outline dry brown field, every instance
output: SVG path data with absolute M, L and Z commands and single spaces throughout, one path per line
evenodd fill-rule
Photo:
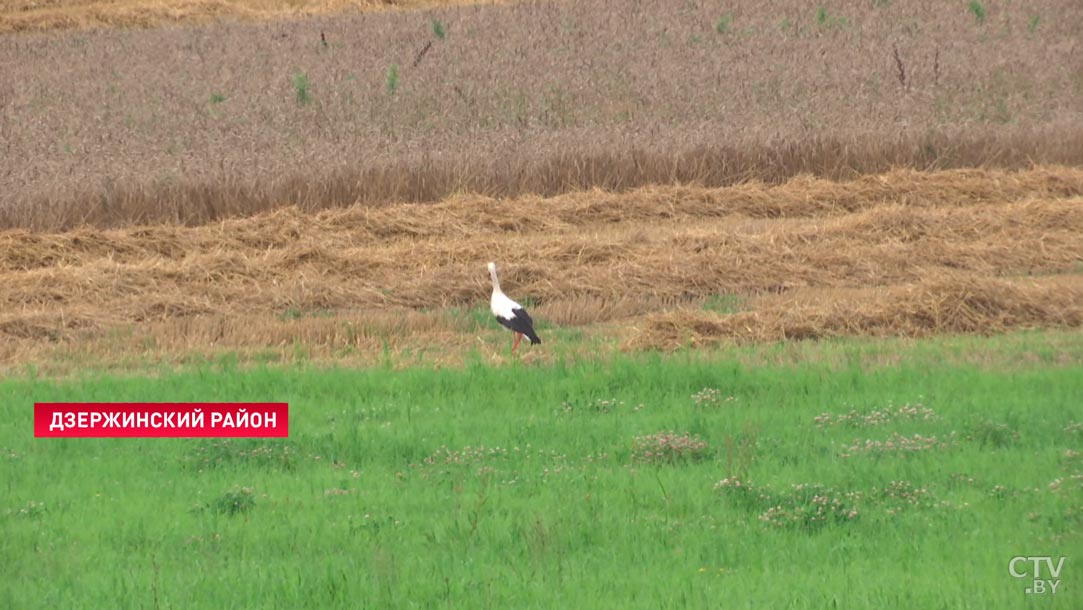
M 470 353 L 499 360 L 507 357 L 509 335 L 489 320 L 487 260 L 500 261 L 505 289 L 515 297 L 528 298 L 546 344 L 528 351 L 526 358 L 546 359 L 605 346 L 660 349 L 846 336 L 925 336 L 944 333 L 989 333 L 1026 328 L 1077 328 L 1083 320 L 1083 169 L 1051 166 L 1024 170 L 896 171 L 838 183 L 804 175 L 777 186 L 754 182 L 730 187 L 656 186 L 619 194 L 596 191 L 505 199 L 463 194 L 436 204 L 359 206 L 310 214 L 295 208 L 195 227 L 159 225 L 52 233 L 10 230 L 0 234 L 1 334 L 0 362 L 121 366 L 237 354 L 243 362 L 304 358 L 375 363 L 390 353 L 399 361 L 460 362 Z
M 476 192 L 492 196 L 551 195 L 594 186 L 621 191 L 650 184 L 729 185 L 753 178 L 776 184 L 801 173 L 840 179 L 902 167 L 933 169 L 968 167 L 1022 168 L 1037 164 L 1083 164 L 1083 54 L 1078 35 L 1083 6 L 1073 0 L 989 4 L 982 22 L 961 3 L 847 1 L 815 6 L 789 0 L 747 3 L 730 8 L 688 0 L 587 0 L 570 2 L 481 5 L 138 30 L 114 29 L 0 36 L 0 157 L 0 226 L 57 229 L 159 222 L 199 223 L 291 205 L 308 209 L 438 200 L 455 193 Z
M 165 20 L 133 2 L 43 2 L 4 6 L 0 19 L 7 29 L 43 29 L 0 36 L 0 367 L 34 364 L 52 370 L 142 367 L 236 354 L 245 363 L 299 359 L 460 363 L 471 354 L 499 360 L 507 356 L 506 334 L 488 318 L 486 261 L 499 261 L 511 296 L 527 300 L 548 341 L 525 358 L 542 360 L 598 349 L 668 349 L 851 336 L 921 336 L 1034 328 L 1078 329 L 1083 323 L 1083 54 L 1078 37 L 1083 7 L 1076 2 L 985 3 L 981 19 L 964 3 L 836 2 L 818 8 L 783 0 L 724 7 L 706 2 L 609 0 L 458 6 L 351 14 L 357 3 L 223 2 L 184 3 L 195 17 Z M 81 17 L 106 5 L 147 15 L 146 22 Z M 9 25 L 45 11 L 72 17 L 27 28 Z M 241 21 L 219 18 L 239 7 L 284 19 Z

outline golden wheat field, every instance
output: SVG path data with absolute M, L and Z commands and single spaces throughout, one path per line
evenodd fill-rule
M 1083 6 L 1073 0 L 993 4 L 981 22 L 963 5 L 900 0 L 889 3 L 843 0 L 819 7 L 789 0 L 728 5 L 680 0 L 581 0 L 461 6 L 161 27 L 0 34 L 0 159 L 0 228 L 71 229 L 83 224 L 110 227 L 166 222 L 200 224 L 294 205 L 307 212 L 361 204 L 436 202 L 463 191 L 505 197 L 558 194 L 597 187 L 618 192 L 659 183 L 725 187 L 753 179 L 776 184 L 803 173 L 843 180 L 902 167 L 931 170 L 975 167 L 1017 169 L 1041 165 L 1083 166 L 1083 74 L 1076 51 Z M 56 6 L 72 11 L 82 4 L 70 0 Z
M 922 336 L 940 333 L 989 333 L 1011 329 L 1079 327 L 1083 319 L 1083 169 L 1047 165 L 1027 170 L 897 171 L 839 182 L 801 176 L 776 186 L 752 182 L 728 187 L 657 186 L 616 194 L 594 189 L 552 197 L 491 198 L 464 194 L 438 203 L 346 208 L 310 214 L 293 208 L 201 226 L 158 225 L 52 233 L 11 230 L 0 233 L 1 363 L 117 365 L 178 361 L 230 352 L 244 360 L 333 359 L 373 361 L 390 352 L 450 364 L 474 349 L 486 358 L 506 358 L 506 334 L 489 322 L 487 260 L 500 262 L 506 292 L 529 303 L 550 348 L 528 352 L 527 358 L 553 358 L 562 342 L 587 344 L 582 336 L 630 350 L 844 336 Z

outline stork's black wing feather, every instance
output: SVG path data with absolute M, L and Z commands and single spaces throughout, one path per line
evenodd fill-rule
M 526 310 L 521 308 L 512 309 L 513 317 L 509 319 L 498 316 L 496 317 L 498 322 L 511 330 L 524 335 L 529 339 L 531 344 L 541 344 L 541 340 L 534 331 L 532 319 Z

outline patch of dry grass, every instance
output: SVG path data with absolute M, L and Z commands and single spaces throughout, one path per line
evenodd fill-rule
M 506 337 L 487 317 L 487 260 L 500 262 L 504 287 L 515 298 L 526 298 L 545 330 L 578 327 L 642 348 L 851 335 L 903 336 L 1081 325 L 1080 273 L 1083 263 L 1083 169 L 1049 166 L 1026 171 L 966 170 L 926 173 L 903 170 L 842 183 L 803 176 L 778 185 L 751 183 L 719 188 L 654 186 L 619 194 L 595 190 L 555 196 L 503 199 L 463 194 L 433 205 L 359 206 L 310 214 L 294 208 L 194 227 L 156 225 L 50 233 L 13 230 L 0 232 L 0 333 L 4 338 L 0 363 L 80 358 L 110 361 L 183 358 L 185 354 L 237 351 L 251 358 L 376 358 L 388 348 L 454 361 L 471 349 L 500 350 Z M 724 315 L 701 310 L 720 295 L 734 300 L 734 313 Z
M 812 299 L 800 293 L 764 300 L 755 310 L 725 316 L 687 309 L 651 315 L 627 345 L 635 349 L 652 348 L 671 349 L 708 346 L 724 342 L 750 343 L 850 336 L 924 336 L 965 333 L 992 334 L 1027 328 L 1073 328 L 1083 325 L 1083 276 L 1025 281 L 982 279 L 956 274 L 947 274 L 916 283 L 886 288 L 820 292 Z

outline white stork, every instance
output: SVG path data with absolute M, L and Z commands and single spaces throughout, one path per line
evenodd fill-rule
M 541 340 L 534 331 L 532 319 L 523 306 L 506 296 L 500 288 L 495 262 L 488 262 L 488 269 L 493 285 L 493 290 L 491 300 L 491 309 L 498 322 L 515 333 L 515 339 L 512 350 L 513 354 L 524 335 L 529 339 L 531 345 L 541 344 Z

